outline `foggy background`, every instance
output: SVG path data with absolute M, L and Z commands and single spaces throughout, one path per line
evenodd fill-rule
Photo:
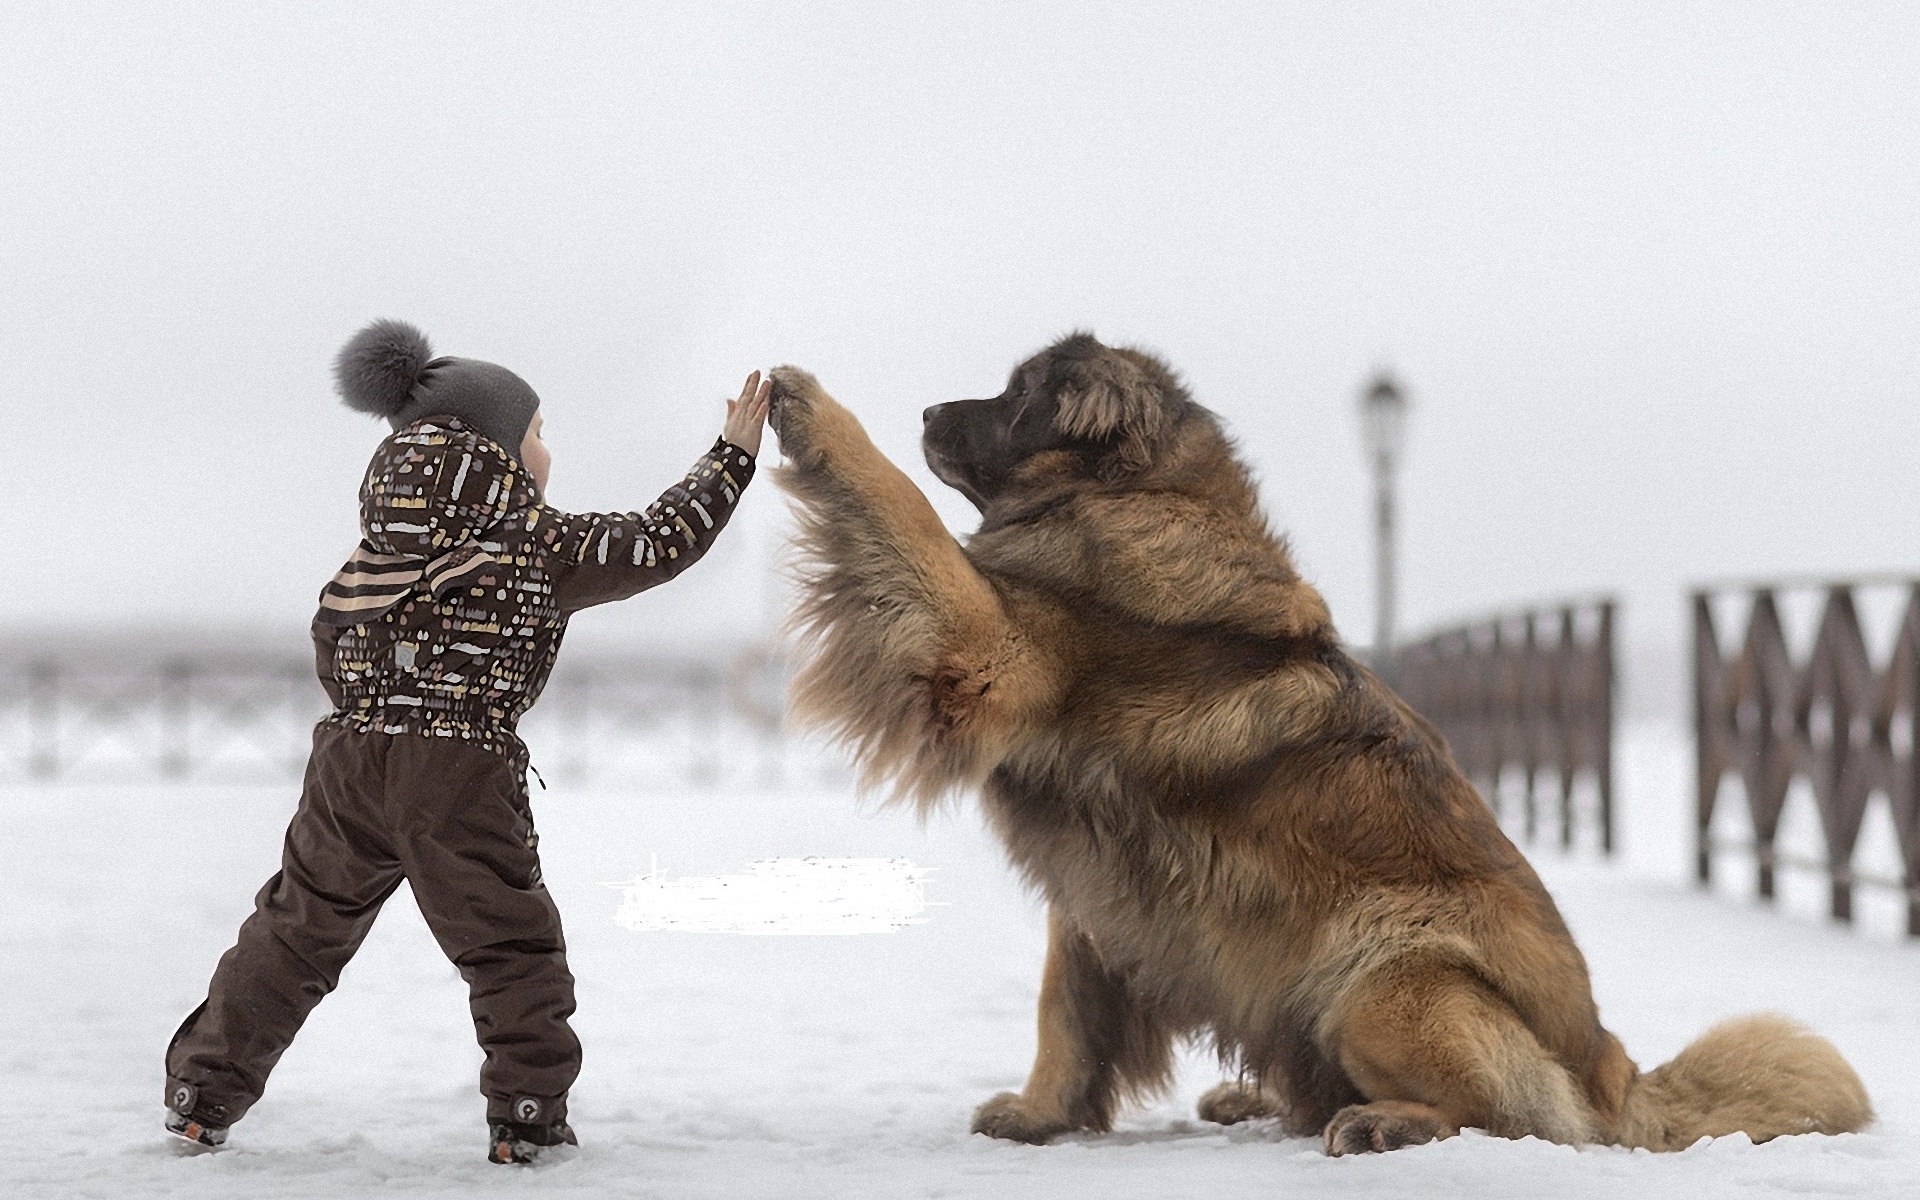
M 340 406 L 328 370 L 338 344 L 376 315 L 419 323 L 440 351 L 505 363 L 541 392 L 560 508 L 644 507 L 705 448 L 746 371 L 789 360 L 813 369 L 964 532 L 972 513 L 918 462 L 919 410 L 930 402 L 995 393 L 1017 360 L 1075 327 L 1162 353 L 1238 436 L 1272 514 L 1353 641 L 1371 630 L 1370 493 L 1354 406 L 1371 371 L 1390 366 L 1414 401 L 1402 490 L 1402 632 L 1535 600 L 1608 588 L 1623 593 L 1629 657 L 1678 659 L 1684 585 L 1726 576 L 1916 568 L 1920 361 L 1914 334 L 1920 309 L 1920 9 L 1896 5 L 968 5 L 78 4 L 8 4 L 0 47 L 0 401 L 7 416 L 0 622 L 12 628 L 214 625 L 299 640 L 319 589 L 356 541 L 355 486 L 383 427 Z M 578 619 L 576 636 L 643 642 L 754 641 L 777 621 L 785 502 L 762 480 L 708 560 L 668 589 Z

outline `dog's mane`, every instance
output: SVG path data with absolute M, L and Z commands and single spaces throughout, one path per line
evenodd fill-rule
M 1019 581 L 1070 601 L 1096 603 L 1160 626 L 1217 626 L 1242 633 L 1286 639 L 1333 636 L 1329 613 L 1316 591 L 1301 580 L 1284 539 L 1273 533 L 1259 508 L 1254 482 L 1212 413 L 1195 405 L 1161 438 L 1156 461 L 1118 483 L 1089 487 L 1054 485 L 1038 496 L 1010 493 L 988 508 L 980 531 L 967 541 L 967 556 L 986 574 Z

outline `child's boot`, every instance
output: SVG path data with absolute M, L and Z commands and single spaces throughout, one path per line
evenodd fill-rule
M 533 1162 L 544 1153 L 559 1145 L 578 1146 L 577 1137 L 565 1120 L 544 1124 L 529 1124 L 514 1122 L 489 1122 L 489 1161 L 500 1164 L 524 1164 Z
M 168 1109 L 165 1122 L 166 1132 L 181 1141 L 174 1147 L 180 1152 L 186 1154 L 211 1153 L 224 1147 L 229 1129 L 224 1125 L 216 1125 L 190 1115 Z

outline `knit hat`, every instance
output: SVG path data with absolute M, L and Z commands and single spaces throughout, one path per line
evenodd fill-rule
M 540 401 L 534 390 L 514 373 L 496 364 L 467 358 L 434 357 L 426 336 L 410 323 L 382 318 L 361 329 L 344 346 L 333 363 L 337 389 L 349 408 L 387 418 L 394 431 L 434 414 L 453 416 L 495 442 L 515 460 Z

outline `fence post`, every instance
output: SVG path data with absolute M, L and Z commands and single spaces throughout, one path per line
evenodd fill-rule
M 1598 695 L 1590 698 L 1595 707 L 1593 735 L 1597 738 L 1596 768 L 1600 829 L 1603 853 L 1611 855 L 1614 850 L 1613 778 L 1614 774 L 1614 707 L 1615 665 L 1614 634 L 1615 602 L 1607 599 L 1600 604 L 1596 664 L 1592 678 L 1598 689 Z
M 1466 686 L 1456 689 L 1456 701 L 1461 712 L 1470 714 L 1465 723 L 1471 732 L 1472 762 L 1469 772 L 1478 785 L 1484 782 L 1484 793 L 1498 820 L 1505 822 L 1504 800 L 1500 790 L 1500 744 L 1498 728 L 1498 702 L 1500 671 L 1498 629 L 1493 629 L 1493 644 L 1483 653 L 1478 652 L 1475 631 L 1470 627 L 1458 631 L 1450 640 L 1458 649 L 1458 663 L 1453 669 L 1455 679 Z
M 1531 844 L 1537 837 L 1540 801 L 1538 790 L 1539 749 L 1534 708 L 1538 698 L 1532 694 L 1537 676 L 1538 636 L 1539 613 L 1529 609 L 1521 620 L 1522 633 L 1517 662 L 1509 663 L 1505 699 L 1507 708 L 1504 721 L 1508 734 L 1518 745 L 1523 769 L 1526 810 L 1526 837 Z M 1509 646 L 1508 655 L 1513 655 L 1516 648 Z
M 581 787 L 591 786 L 594 774 L 590 760 L 591 752 L 599 740 L 593 724 L 596 715 L 612 704 L 632 704 L 632 686 L 602 689 L 599 670 L 589 667 L 570 677 L 568 691 L 562 699 L 571 722 L 570 742 L 559 758 L 560 774 L 571 783 Z
M 1495 791 L 1500 787 L 1508 763 L 1514 759 L 1517 748 L 1523 775 L 1523 826 L 1526 839 L 1531 844 L 1537 834 L 1537 809 L 1533 786 L 1533 773 L 1527 759 L 1524 728 L 1515 720 L 1521 706 L 1521 694 L 1516 694 L 1516 672 L 1511 659 L 1517 651 L 1521 656 L 1518 686 L 1523 695 L 1525 656 L 1532 633 L 1531 613 L 1523 621 L 1522 646 L 1511 646 L 1505 620 L 1494 620 L 1492 653 L 1493 679 L 1489 707 L 1493 740 L 1490 770 Z
M 1711 885 L 1712 853 L 1710 831 L 1724 764 L 1720 761 L 1718 731 L 1721 699 L 1722 656 L 1713 618 L 1710 593 L 1701 590 L 1693 596 L 1693 688 L 1696 761 L 1696 879 L 1703 888 Z
M 1856 745 L 1856 719 L 1871 713 L 1873 674 L 1851 585 L 1837 584 L 1829 587 L 1811 664 L 1807 672 L 1804 705 L 1810 707 L 1824 698 L 1828 715 L 1824 758 L 1814 739 L 1810 718 L 1807 733 L 1815 791 L 1826 842 L 1832 918 L 1852 922 L 1854 890 L 1852 864 L 1875 770 L 1878 748 L 1871 734 L 1865 745 Z
M 1897 639 L 1889 682 L 1895 699 L 1904 695 L 1907 708 L 1906 763 L 1891 762 L 1888 791 L 1902 845 L 1903 880 L 1907 903 L 1907 934 L 1920 937 L 1920 581 L 1911 586 L 1900 634 Z M 1889 728 L 1889 750 L 1892 740 Z
M 162 777 L 178 780 L 186 777 L 190 768 L 191 692 L 192 666 L 182 659 L 168 662 L 161 669 L 159 683 L 159 744 L 157 757 Z
M 59 771 L 60 678 L 58 664 L 50 661 L 37 661 L 29 668 L 27 693 L 28 755 L 29 773 L 35 778 L 49 780 L 56 778 Z
M 1584 732 L 1574 721 L 1581 672 L 1575 629 L 1575 610 L 1571 605 L 1561 609 L 1559 638 L 1554 657 L 1558 665 L 1552 687 L 1553 714 L 1560 744 L 1560 817 L 1562 850 L 1571 850 L 1574 843 L 1574 812 L 1573 797 L 1577 742 Z
M 1770 902 L 1775 898 L 1773 827 L 1767 826 L 1763 815 L 1767 792 L 1768 768 L 1774 757 L 1774 747 L 1777 737 L 1774 693 L 1768 686 L 1758 661 L 1761 654 L 1751 644 L 1751 636 L 1759 619 L 1763 599 L 1771 607 L 1771 592 L 1756 594 L 1754 615 L 1749 622 L 1750 643 L 1744 652 L 1751 661 L 1747 667 L 1756 681 L 1756 715 L 1757 743 L 1753 750 L 1754 768 L 1749 772 L 1748 801 L 1753 821 L 1756 846 L 1756 891 L 1761 898 Z

